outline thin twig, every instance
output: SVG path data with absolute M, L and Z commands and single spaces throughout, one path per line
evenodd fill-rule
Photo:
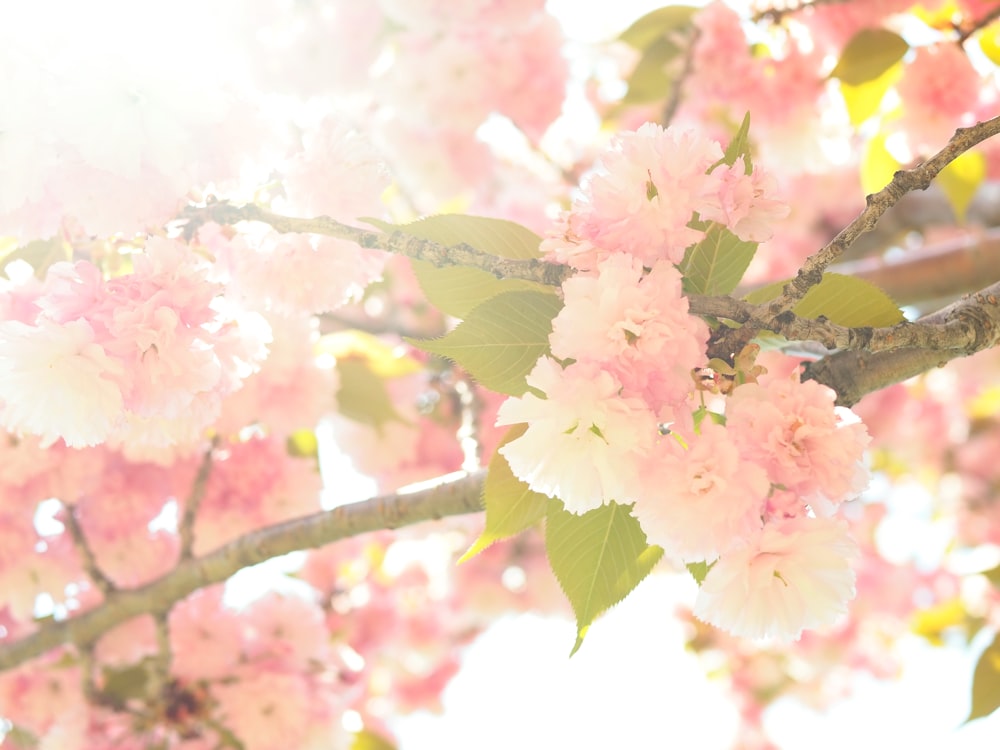
M 184 507 L 184 511 L 179 525 L 178 532 L 181 541 L 180 560 L 191 558 L 194 539 L 194 528 L 198 511 L 205 494 L 211 470 L 214 445 L 214 440 L 212 445 L 206 450 Z
M 974 146 L 1000 132 L 1000 115 L 967 128 L 959 129 L 941 151 L 915 168 L 897 171 L 887 186 L 877 193 L 866 196 L 866 207 L 859 216 L 838 233 L 825 247 L 807 259 L 794 278 L 784 288 L 783 293 L 769 304 L 769 312 L 773 317 L 791 309 L 814 286 L 820 283 L 825 270 L 844 253 L 860 235 L 874 228 L 880 217 L 908 192 L 926 189 L 943 168 Z
M 672 88 L 664 108 L 662 118 L 662 124 L 665 128 L 672 122 L 682 101 L 684 83 L 693 71 L 695 51 L 700 37 L 700 29 L 693 25 L 686 41 L 688 45 L 683 58 L 683 67 Z
M 105 574 L 98 565 L 95 556 L 77 519 L 75 506 L 66 503 L 63 521 L 65 526 L 81 559 L 81 565 L 88 576 L 106 598 L 115 592 L 117 587 Z
M 188 221 L 186 233 L 209 221 L 224 224 L 233 224 L 243 221 L 256 221 L 266 223 L 279 233 L 312 233 L 351 241 L 364 248 L 381 250 L 428 262 L 437 267 L 456 266 L 467 266 L 483 270 L 500 279 L 522 279 L 557 287 L 573 270 L 567 267 L 538 260 L 512 260 L 482 252 L 465 244 L 446 246 L 436 242 L 417 238 L 399 231 L 388 233 L 360 229 L 337 221 L 329 217 L 300 218 L 277 215 L 253 204 L 239 206 L 220 201 L 201 206 L 188 206 L 183 215 Z

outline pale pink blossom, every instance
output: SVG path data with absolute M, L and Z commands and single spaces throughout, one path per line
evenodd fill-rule
M 232 289 L 254 307 L 283 314 L 321 313 L 334 310 L 350 300 L 359 298 L 367 285 L 381 276 L 386 254 L 378 251 L 364 249 L 349 241 L 316 235 L 296 234 L 278 234 L 272 232 L 263 238 L 257 249 L 237 258 L 236 263 L 230 270 L 232 277 Z
M 599 168 L 585 187 L 585 201 L 575 209 L 582 214 L 578 232 L 595 245 L 636 255 L 648 267 L 661 258 L 677 264 L 682 260 L 685 249 L 703 236 L 699 232 L 687 226 L 694 214 L 709 206 L 718 190 L 719 177 L 706 171 L 723 156 L 720 144 L 693 130 L 673 128 L 665 129 L 655 123 L 646 123 L 636 131 L 619 134 L 601 157 Z
M 238 679 L 214 685 L 211 691 L 218 705 L 217 709 L 224 725 L 236 735 L 247 750 L 284 750 L 290 747 L 298 747 L 310 727 L 313 704 L 318 699 L 303 675 L 291 672 L 277 672 L 258 669 L 245 668 L 238 673 Z
M 640 259 L 623 253 L 617 253 L 598 263 L 595 273 L 578 273 L 563 283 L 565 305 L 554 320 L 550 340 L 553 355 L 559 358 L 598 362 L 618 378 L 628 395 L 642 396 L 656 413 L 683 400 L 692 389 L 691 369 L 704 365 L 708 328 L 702 319 L 688 314 L 688 299 L 682 295 L 681 274 L 667 261 L 656 262 L 647 274 Z
M 590 363 L 575 363 L 564 370 L 552 358 L 542 357 L 527 378 L 528 386 L 546 396 L 542 399 L 533 392 L 508 400 L 498 410 L 497 425 L 527 423 L 525 434 L 500 448 L 515 475 L 536 491 L 562 500 L 567 511 L 580 514 L 611 501 L 630 502 L 636 498 L 636 477 L 640 460 L 650 448 L 656 432 L 656 419 L 641 399 L 620 396 L 620 382 L 609 373 Z
M 742 453 L 766 469 L 771 482 L 799 494 L 812 504 L 815 511 L 826 512 L 829 503 L 837 504 L 860 493 L 867 484 L 867 474 L 861 462 L 870 439 L 862 423 L 850 420 L 850 412 L 834 405 L 835 393 L 829 388 L 813 381 L 799 383 L 797 379 L 781 378 L 768 381 L 762 384 L 748 383 L 735 389 L 726 406 L 727 425 Z
M 694 436 L 684 449 L 672 436 L 662 439 L 658 450 L 652 454 L 642 475 L 644 490 L 634 505 L 633 512 L 640 522 L 649 542 L 663 547 L 667 555 L 687 561 L 713 560 L 760 529 L 763 504 L 771 486 L 763 469 L 742 457 L 725 428 L 707 418 L 701 424 L 700 433 Z
M 72 447 L 89 446 L 104 442 L 123 416 L 123 397 L 120 384 L 124 373 L 122 365 L 109 357 L 102 346 L 95 342 L 94 330 L 84 319 L 62 325 L 42 319 L 36 327 L 18 321 L 0 322 L 0 424 L 12 431 L 22 431 L 39 436 L 47 446 L 61 438 Z
M 379 155 L 368 139 L 348 126 L 345 122 L 328 117 L 304 137 L 304 149 L 291 158 L 285 170 L 284 182 L 291 210 L 306 216 L 326 215 L 349 222 L 363 216 L 380 216 L 383 211 L 381 194 L 389 185 L 388 173 Z
M 975 121 L 975 111 L 984 84 L 962 47 L 949 42 L 916 49 L 916 58 L 905 67 L 903 75 L 897 86 L 902 103 L 900 124 L 914 152 L 934 152 L 945 145 L 958 127 L 970 125 Z
M 251 633 L 246 650 L 248 659 L 274 659 L 291 668 L 304 669 L 312 662 L 322 662 L 327 655 L 329 634 L 325 627 L 323 612 L 314 602 L 300 596 L 280 594 L 276 592 L 270 592 L 255 601 L 246 609 L 244 614 Z
M 244 638 L 244 628 L 240 616 L 224 606 L 222 600 L 224 588 L 220 585 L 198 590 L 174 606 L 169 613 L 169 633 L 172 657 L 171 672 L 182 679 L 214 679 L 224 677 L 232 671 L 240 659 Z
M 846 612 L 847 604 L 855 595 L 855 574 L 849 562 L 858 555 L 857 545 L 848 533 L 846 523 L 838 520 L 801 517 L 769 523 L 743 546 L 726 553 L 712 566 L 699 591 L 694 610 L 698 618 L 738 636 L 749 638 L 797 639 L 804 628 L 814 628 L 829 625 Z
M 773 236 L 772 224 L 788 215 L 791 209 L 788 205 L 773 198 L 777 185 L 775 178 L 758 167 L 748 176 L 742 160 L 738 160 L 732 167 L 721 167 L 716 170 L 721 178 L 717 204 L 704 207 L 700 213 L 702 219 L 715 221 L 725 226 L 744 241 L 761 242 L 768 240 Z

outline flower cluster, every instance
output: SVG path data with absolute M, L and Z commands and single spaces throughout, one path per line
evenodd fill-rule
M 133 256 L 133 273 L 108 279 L 91 262 L 58 263 L 50 267 L 43 285 L 24 281 L 31 294 L 20 294 L 17 308 L 22 314 L 0 323 L 0 424 L 9 431 L 38 435 L 48 445 L 60 439 L 73 448 L 109 442 L 137 452 L 162 450 L 195 442 L 220 413 L 222 398 L 236 390 L 264 357 L 270 330 L 260 316 L 227 308 L 219 296 L 222 288 L 208 279 L 208 266 L 183 243 L 153 237 L 143 253 Z
M 694 610 L 701 619 L 747 637 L 798 637 L 803 628 L 829 624 L 843 612 L 855 588 L 850 564 L 855 548 L 843 522 L 829 518 L 840 503 L 858 494 L 867 482 L 861 459 L 869 438 L 863 426 L 836 409 L 832 390 L 791 377 L 762 376 L 755 370 L 741 374 L 735 387 L 713 395 L 710 404 L 693 374 L 705 366 L 709 327 L 690 313 L 677 267 L 687 248 L 705 235 L 693 216 L 717 222 L 746 241 L 770 237 L 770 222 L 787 209 L 768 195 L 768 177 L 721 165 L 721 145 L 693 131 L 667 130 L 648 124 L 618 138 L 564 223 L 567 232 L 545 243 L 553 256 L 580 270 L 562 286 L 565 305 L 555 319 L 550 339 L 551 355 L 541 358 L 527 378 L 530 391 L 501 405 L 497 424 L 527 424 L 523 435 L 500 448 L 515 474 L 535 491 L 560 499 L 567 510 L 580 515 L 611 501 L 630 504 L 648 539 L 677 561 L 712 564 Z

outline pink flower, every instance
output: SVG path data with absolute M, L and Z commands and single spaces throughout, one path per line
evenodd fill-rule
M 694 214 L 711 205 L 718 188 L 719 176 L 706 174 L 707 170 L 723 156 L 720 144 L 692 130 L 666 129 L 652 123 L 644 123 L 636 132 L 619 134 L 601 158 L 600 168 L 585 188 L 586 201 L 577 208 L 582 217 L 579 229 L 584 238 L 599 246 L 632 254 L 649 266 L 661 258 L 677 264 L 682 260 L 685 249 L 700 238 L 701 234 L 687 226 Z
M 15 320 L 0 324 L 0 424 L 12 431 L 22 431 L 39 436 L 47 446 L 61 438 L 71 447 L 91 446 L 103 442 L 123 417 L 123 399 L 120 385 L 123 369 L 118 362 L 108 357 L 103 347 L 94 342 L 94 332 L 89 323 L 79 320 L 61 325 L 42 318 L 37 326 L 30 326 Z
M 749 383 L 736 388 L 726 407 L 727 425 L 740 449 L 746 456 L 766 469 L 771 482 L 799 494 L 812 504 L 815 512 L 825 512 L 827 503 L 838 503 L 860 493 L 867 484 L 867 476 L 861 462 L 870 438 L 862 423 L 847 423 L 848 411 L 834 407 L 835 394 L 832 390 L 813 381 L 800 383 L 792 379 L 774 379 L 764 384 Z
M 983 81 L 962 48 L 952 43 L 918 48 L 914 60 L 905 67 L 903 76 L 897 87 L 902 101 L 902 116 L 901 123 L 913 150 L 934 151 L 944 146 L 957 127 L 971 125 L 975 118 L 973 111 L 978 104 L 983 87 Z
M 645 489 L 633 507 L 633 513 L 639 520 L 649 542 L 663 547 L 668 555 L 687 561 L 712 560 L 760 528 L 762 510 L 770 485 L 762 468 L 744 459 L 740 454 L 725 428 L 706 418 L 701 425 L 701 432 L 692 439 L 686 450 L 672 438 L 666 438 L 648 463 L 643 478 Z
M 803 629 L 829 625 L 846 612 L 846 603 L 855 596 L 855 574 L 848 561 L 858 556 L 858 547 L 849 535 L 845 521 L 800 517 L 768 524 L 742 547 L 728 552 L 712 566 L 699 591 L 694 610 L 698 618 L 738 636 L 752 638 L 798 639 Z
M 744 163 L 740 160 L 728 168 L 721 167 L 716 170 L 721 178 L 717 204 L 705 208 L 700 212 L 701 218 L 723 224 L 743 241 L 764 242 L 773 236 L 772 223 L 789 215 L 790 209 L 788 205 L 767 196 L 773 195 L 777 184 L 775 178 L 757 167 L 750 175 L 745 175 Z
M 224 607 L 222 601 L 224 587 L 220 585 L 197 591 L 173 607 L 169 616 L 169 634 L 172 655 L 171 672 L 178 677 L 191 680 L 221 678 L 230 673 L 240 659 L 243 642 L 243 627 L 240 617 L 233 611 Z
M 636 478 L 640 459 L 650 448 L 656 432 L 656 420 L 641 399 L 620 396 L 620 383 L 608 372 L 591 363 L 575 363 L 564 370 L 552 358 L 542 357 L 527 378 L 528 384 L 546 397 L 541 398 L 530 392 L 521 397 L 508 399 L 498 410 L 497 425 L 527 423 L 525 434 L 500 448 L 514 474 L 536 491 L 562 500 L 567 511 L 580 514 L 599 507 L 609 501 L 628 502 L 636 497 Z

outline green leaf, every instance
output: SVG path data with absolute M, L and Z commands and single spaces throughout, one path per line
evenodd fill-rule
M 39 278 L 44 278 L 49 267 L 57 262 L 72 260 L 72 247 L 66 242 L 59 238 L 53 238 L 46 240 L 35 240 L 19 247 L 12 238 L 4 238 L 0 244 L 0 276 L 6 277 L 5 266 L 17 260 L 22 260 L 30 264 L 34 270 L 35 276 Z
M 631 507 L 612 502 L 582 515 L 566 512 L 559 501 L 552 500 L 549 506 L 546 525 L 546 548 L 551 568 L 572 605 L 577 620 L 578 634 L 571 655 L 579 649 L 590 625 L 596 617 L 625 597 L 644 579 L 663 555 L 663 548 L 649 545 L 637 519 L 630 514 Z
M 750 151 L 749 131 L 750 121 L 750 114 L 749 110 L 745 115 L 740 127 L 729 143 L 724 153 L 722 162 L 728 166 L 733 166 L 739 158 L 744 159 L 745 169 L 745 174 L 750 175 L 753 170 Z
M 898 34 L 883 28 L 868 28 L 857 32 L 847 44 L 830 76 L 852 85 L 858 85 L 877 78 L 902 59 L 910 47 L 908 43 Z
M 396 750 L 396 746 L 388 740 L 380 735 L 368 729 L 355 733 L 354 738 L 350 746 L 350 750 Z
M 296 457 L 318 458 L 318 440 L 314 431 L 307 429 L 300 429 L 289 435 L 286 441 L 286 450 L 289 455 Z
M 423 370 L 423 365 L 411 356 L 400 351 L 400 346 L 386 343 L 370 333 L 354 329 L 332 332 L 321 337 L 314 347 L 314 355 L 326 355 L 338 359 L 359 358 L 365 360 L 369 368 L 376 376 L 386 378 L 397 377 L 416 373 Z
M 857 126 L 861 124 L 877 113 L 886 93 L 901 78 L 904 67 L 902 63 L 896 63 L 883 73 L 874 79 L 855 85 L 840 81 L 840 90 L 845 102 L 851 124 Z
M 980 657 L 973 674 L 971 709 L 966 722 L 989 715 L 1000 706 L 1000 634 L 998 634 Z
M 398 231 L 417 238 L 432 241 L 444 246 L 468 245 L 482 252 L 500 257 L 517 260 L 537 259 L 543 256 L 538 247 L 543 239 L 524 226 L 508 220 L 460 214 L 445 214 L 427 217 L 406 224 L 396 225 L 376 219 L 366 217 L 359 220 L 377 227 L 388 233 Z
M 881 190 L 892 180 L 895 173 L 901 166 L 897 160 L 891 155 L 886 147 L 886 137 L 885 133 L 879 133 L 868 141 L 865 148 L 861 163 L 860 177 L 863 189 L 866 194 L 872 194 Z
M 486 512 L 485 529 L 469 550 L 459 559 L 460 563 L 470 559 L 497 541 L 516 535 L 532 527 L 546 516 L 549 498 L 530 489 L 528 485 L 514 476 L 505 457 L 497 449 L 490 461 L 484 485 L 483 499 Z M 520 437 L 526 431 L 527 425 L 514 425 L 505 435 L 498 448 Z
M 117 705 L 124 705 L 127 701 L 135 699 L 144 701 L 147 697 L 147 687 L 150 676 L 146 660 L 123 667 L 102 667 L 104 681 L 102 693 L 115 701 Z
M 855 277 L 838 274 L 826 273 L 820 283 L 811 289 L 801 301 L 793 308 L 793 312 L 800 317 L 815 319 L 824 316 L 833 323 L 848 327 L 888 327 L 903 321 L 904 317 L 896 304 L 886 293 L 870 282 Z M 768 285 L 745 296 L 745 300 L 754 304 L 761 304 L 777 297 L 788 282 L 787 280 Z
M 427 299 L 440 310 L 448 315 L 459 318 L 464 318 L 477 306 L 487 299 L 509 291 L 532 290 L 555 295 L 554 288 L 526 280 L 514 279 L 498 279 L 488 272 L 480 269 L 459 266 L 437 267 L 426 261 L 412 260 L 412 266 L 416 277 Z
M 959 223 L 964 222 L 968 207 L 986 175 L 986 167 L 985 160 L 982 154 L 978 152 L 966 152 L 958 156 L 941 171 L 935 180 L 944 193 Z
M 345 417 L 374 427 L 378 430 L 388 421 L 407 421 L 397 412 L 383 380 L 373 369 L 368 359 L 356 356 L 350 356 L 336 361 L 341 386 L 337 394 L 339 412 Z
M 708 226 L 705 238 L 687 250 L 679 269 L 684 277 L 684 290 L 692 294 L 715 295 L 726 295 L 735 289 L 754 256 L 759 243 L 742 241 L 734 234 L 720 224 L 713 223 Z
M 690 6 L 672 5 L 659 8 L 648 13 L 637 20 L 619 36 L 620 40 L 636 49 L 645 50 L 656 41 L 662 38 L 670 31 L 688 25 L 699 8 Z
M 406 340 L 411 344 L 425 351 L 445 357 L 459 364 L 486 388 L 509 395 L 522 395 L 527 389 L 525 377 L 532 369 L 540 356 L 548 352 L 552 321 L 562 307 L 562 302 L 553 294 L 534 291 L 515 291 L 500 294 L 486 301 L 471 311 L 463 322 L 445 336 L 431 340 Z
M 712 565 L 705 562 L 697 562 L 695 563 L 688 563 L 686 566 L 688 570 L 700 588 Z
M 649 48 L 644 51 L 627 81 L 628 88 L 621 102 L 624 106 L 650 103 L 664 99 L 668 96 L 675 84 L 676 76 L 672 70 L 669 74 L 666 66 L 680 54 L 681 48 L 671 40 L 664 38 L 655 41 Z

